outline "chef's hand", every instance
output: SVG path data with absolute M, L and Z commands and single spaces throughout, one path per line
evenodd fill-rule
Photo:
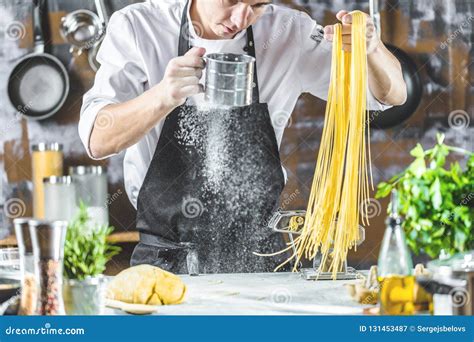
M 342 36 L 343 50 L 347 52 L 351 52 L 351 45 L 352 17 L 351 12 L 345 11 L 343 10 L 338 12 L 336 16 L 338 20 L 342 22 Z M 367 14 L 365 14 L 367 17 L 366 33 L 367 41 L 367 54 L 369 54 L 376 50 L 377 46 L 381 43 L 380 39 L 376 31 L 374 23 L 371 17 Z M 324 38 L 332 43 L 335 32 L 334 25 L 329 25 L 324 28 Z
M 160 83 L 160 95 L 162 96 L 162 100 L 171 110 L 183 104 L 186 100 L 186 98 L 197 94 L 203 92 L 203 86 L 199 84 L 205 64 L 203 58 L 206 51 L 204 48 L 194 47 L 183 56 L 174 58 L 168 63 L 163 80 Z

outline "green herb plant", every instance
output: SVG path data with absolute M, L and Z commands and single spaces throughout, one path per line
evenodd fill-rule
M 388 182 L 381 182 L 378 186 L 376 197 L 380 198 L 388 196 L 393 188 L 398 190 L 401 214 L 405 217 L 403 224 L 409 246 L 415 254 L 424 253 L 433 258 L 439 257 L 442 252 L 450 255 L 472 249 L 474 248 L 474 236 L 473 232 L 474 214 L 474 153 L 444 144 L 444 135 L 438 133 L 436 146 L 425 151 L 419 143 L 410 153 L 415 159 L 403 172 L 395 176 Z M 446 159 L 451 152 L 466 155 L 468 158 L 465 170 L 462 169 L 458 162 L 451 163 L 448 169 L 446 165 Z
M 81 202 L 78 212 L 75 217 L 70 223 L 67 230 L 64 251 L 64 274 L 66 278 L 71 279 L 83 280 L 89 277 L 93 277 L 102 274 L 105 270 L 106 264 L 112 257 L 120 252 L 121 248 L 108 243 L 107 238 L 112 232 L 114 228 L 106 225 L 95 227 L 91 227 L 91 220 L 87 211 L 87 207 Z

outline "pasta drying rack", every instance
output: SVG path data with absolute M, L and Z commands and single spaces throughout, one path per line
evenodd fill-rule
M 293 252 L 296 252 L 295 237 L 302 234 L 298 231 L 290 230 L 290 221 L 293 217 L 302 218 L 303 222 L 305 217 L 306 211 L 304 210 L 296 210 L 284 211 L 280 210 L 274 213 L 267 226 L 275 232 L 286 234 L 288 236 Z M 328 268 L 321 264 L 321 259 L 322 255 L 319 251 L 313 260 L 313 268 L 304 268 L 298 267 L 303 278 L 307 280 L 332 280 L 332 273 L 324 270 Z M 336 280 L 347 280 L 360 278 L 361 274 L 357 272 L 354 268 L 347 265 L 347 260 L 345 260 L 340 272 L 337 271 Z M 359 225 L 359 239 L 357 243 L 357 246 L 361 244 L 365 239 L 365 229 Z M 327 267 L 328 262 L 324 263 Z

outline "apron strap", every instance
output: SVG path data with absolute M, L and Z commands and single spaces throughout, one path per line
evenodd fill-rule
M 190 30 L 188 20 L 188 11 L 189 1 L 187 1 L 184 7 L 183 13 L 182 13 L 180 30 L 178 46 L 178 56 L 183 56 L 191 48 L 190 39 Z M 256 58 L 255 45 L 252 26 L 248 26 L 246 34 L 247 44 L 243 49 L 251 56 Z M 253 96 L 252 94 L 253 103 L 260 103 L 259 94 L 259 90 L 257 72 L 257 65 L 256 60 L 254 64 L 253 85 Z
M 187 51 L 191 49 L 190 40 L 189 42 L 190 30 L 188 24 L 188 17 L 187 19 L 188 7 L 189 1 L 187 1 L 185 5 L 183 13 L 182 12 L 180 31 L 179 37 L 178 52 L 178 56 L 183 56 Z

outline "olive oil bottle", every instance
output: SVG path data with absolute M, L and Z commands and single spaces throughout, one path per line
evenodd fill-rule
M 393 189 L 391 199 L 391 212 L 386 222 L 387 225 L 383 239 L 378 261 L 378 278 L 380 289 L 379 295 L 380 309 L 380 314 L 385 315 L 409 315 L 414 313 L 414 293 L 415 279 L 412 273 L 413 265 L 410 253 L 408 250 L 404 232 L 401 226 L 402 220 L 398 213 L 398 198 L 396 190 Z

